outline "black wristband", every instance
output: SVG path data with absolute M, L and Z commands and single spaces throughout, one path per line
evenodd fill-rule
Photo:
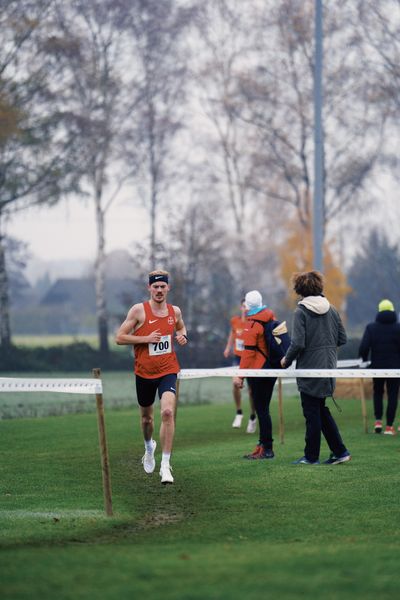
M 188 339 L 187 335 L 183 334 L 182 333 L 183 337 L 187 340 L 185 341 L 188 341 Z

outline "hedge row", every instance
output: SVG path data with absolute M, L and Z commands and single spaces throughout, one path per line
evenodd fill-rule
M 86 343 L 81 342 L 67 345 L 59 345 L 48 347 L 20 347 L 12 346 L 5 350 L 0 347 L 0 371 L 7 372 L 50 372 L 61 371 L 72 372 L 89 371 L 94 368 L 98 367 L 111 370 L 126 370 L 132 367 L 132 357 L 126 352 L 111 351 L 106 359 L 102 358 L 99 352 Z

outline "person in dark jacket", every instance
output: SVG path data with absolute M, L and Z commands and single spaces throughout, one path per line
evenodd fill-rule
M 359 349 L 359 355 L 365 362 L 371 353 L 371 360 L 370 369 L 400 369 L 400 328 L 393 304 L 390 300 L 384 299 L 379 304 L 375 322 L 367 324 Z M 394 422 L 397 408 L 400 379 L 396 378 L 373 378 L 373 398 L 375 419 L 376 419 L 374 428 L 376 433 L 382 433 L 383 404 L 384 389 L 386 385 L 387 396 L 386 425 L 384 433 L 388 435 L 395 435 Z
M 346 343 L 347 337 L 338 312 L 323 295 L 323 275 L 317 271 L 293 274 L 293 289 L 301 298 L 294 313 L 291 344 L 280 364 L 286 369 L 296 358 L 296 369 L 335 369 L 337 365 L 337 347 Z M 297 383 L 300 393 L 303 412 L 306 423 L 306 430 L 304 456 L 298 459 L 294 464 L 318 465 L 322 432 L 331 451 L 330 457 L 323 463 L 334 465 L 349 461 L 352 457 L 344 444 L 336 423 L 325 403 L 326 398 L 333 395 L 335 387 L 335 378 L 298 378 Z

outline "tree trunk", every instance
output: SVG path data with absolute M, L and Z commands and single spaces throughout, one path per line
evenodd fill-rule
M 105 224 L 104 213 L 101 204 L 101 199 L 102 193 L 100 187 L 96 185 L 95 198 L 97 234 L 97 254 L 95 266 L 96 309 L 97 320 L 98 324 L 99 347 L 101 358 L 107 359 L 109 355 L 108 328 L 105 282 Z
M 155 112 L 149 89 L 148 92 L 149 95 L 148 100 L 148 141 L 149 163 L 150 189 L 150 224 L 151 228 L 150 237 L 150 270 L 153 270 L 157 268 L 156 227 L 158 196 L 158 165 L 156 157 L 155 121 Z
M 154 180 L 152 180 L 151 202 L 150 215 L 151 228 L 150 241 L 150 271 L 156 269 L 156 225 L 157 203 L 157 195 L 155 187 Z
M 4 242 L 4 237 L 0 233 L 0 344 L 3 349 L 8 349 L 11 344 L 10 314 L 9 310 L 10 308 L 9 295 L 9 286 L 6 266 Z

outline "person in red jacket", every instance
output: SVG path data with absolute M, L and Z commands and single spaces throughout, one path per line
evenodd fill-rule
M 169 289 L 169 274 L 165 271 L 159 270 L 149 273 L 148 289 L 150 294 L 149 301 L 133 305 L 129 311 L 125 320 L 121 325 L 116 336 L 116 343 L 120 345 L 133 345 L 135 355 L 135 368 L 137 399 L 140 407 L 141 425 L 144 437 L 145 453 L 142 459 L 144 471 L 149 474 L 154 471 L 156 442 L 152 438 L 154 427 L 154 411 L 153 406 L 157 390 L 160 399 L 161 413 L 160 439 L 162 448 L 162 456 L 160 475 L 162 484 L 171 484 L 175 481 L 171 473 L 170 460 L 175 430 L 176 390 L 177 375 L 180 369 L 174 348 L 174 339 L 181 347 L 187 343 L 187 333 L 180 308 L 166 303 Z
M 259 369 L 268 368 L 268 352 L 265 339 L 263 323 L 276 319 L 274 313 L 263 304 L 260 291 L 254 290 L 247 293 L 245 297 L 245 303 L 247 310 L 247 323 L 243 333 L 244 347 L 240 362 L 240 369 Z M 272 422 L 269 410 L 270 403 L 276 378 L 258 377 L 249 377 L 248 379 L 259 424 L 259 442 L 254 451 L 244 457 L 251 460 L 260 459 L 274 459 L 272 429 Z M 234 383 L 237 387 L 242 388 L 244 379 L 236 376 Z
M 239 366 L 244 347 L 243 334 L 247 318 L 246 315 L 247 310 L 243 298 L 241 302 L 241 314 L 233 316 L 230 321 L 231 328 L 224 352 L 224 357 L 228 358 L 233 351 L 233 357 L 232 366 Z M 243 414 L 241 403 L 241 389 L 233 384 L 233 396 L 236 408 L 236 414 L 232 424 L 232 428 L 240 428 L 242 424 Z M 246 433 L 255 433 L 257 424 L 254 406 L 249 388 L 250 415 L 246 431 Z

